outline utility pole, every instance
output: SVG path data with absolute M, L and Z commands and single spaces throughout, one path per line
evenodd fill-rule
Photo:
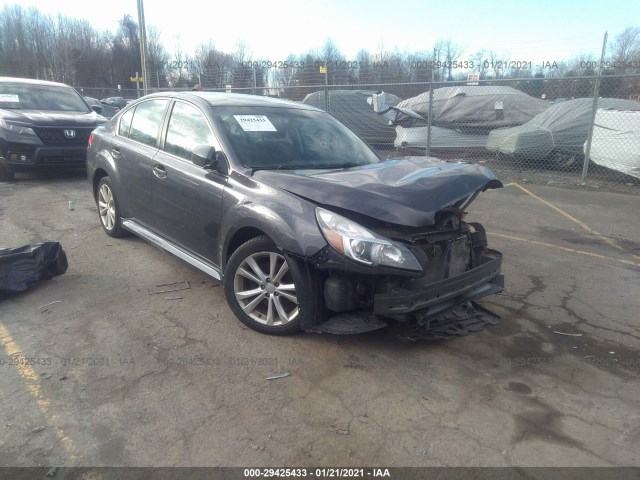
M 140 52 L 141 62 L 143 81 L 143 91 L 145 96 L 148 92 L 147 85 L 148 83 L 146 61 L 146 26 L 144 17 L 144 13 L 143 0 L 137 0 L 138 13 L 139 33 Z

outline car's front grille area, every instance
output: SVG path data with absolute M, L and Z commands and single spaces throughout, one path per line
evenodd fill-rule
M 41 127 L 34 129 L 44 144 L 52 146 L 87 146 L 89 137 L 93 129 L 92 127 L 73 128 L 73 127 L 66 128 L 54 127 Z
M 41 164 L 75 164 L 82 165 L 86 160 L 86 154 L 68 154 L 63 156 L 61 155 L 51 155 L 45 156 L 41 158 Z
M 422 250 L 428 259 L 423 276 L 405 281 L 404 287 L 410 289 L 417 289 L 422 288 L 426 285 L 448 278 L 452 278 L 465 272 L 471 267 L 471 242 L 468 235 L 461 235 L 449 239 L 427 244 L 414 244 L 414 248 Z

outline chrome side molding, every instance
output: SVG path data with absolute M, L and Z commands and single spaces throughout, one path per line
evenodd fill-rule
M 122 219 L 122 226 L 126 229 L 165 250 L 174 255 L 210 276 L 221 281 L 221 273 L 219 269 L 212 265 L 200 259 L 195 257 L 190 253 L 159 236 L 132 220 L 128 219 Z

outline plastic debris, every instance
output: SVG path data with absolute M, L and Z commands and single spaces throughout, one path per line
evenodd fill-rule
M 272 376 L 265 378 L 268 380 L 273 380 L 283 378 L 290 376 L 290 373 L 288 372 L 285 373 Z
M 64 274 L 69 266 L 66 255 L 59 242 L 44 242 L 37 244 L 33 244 L 13 249 L 7 248 L 0 248 L 0 293 L 15 293 L 25 291 L 40 280 L 47 279 Z

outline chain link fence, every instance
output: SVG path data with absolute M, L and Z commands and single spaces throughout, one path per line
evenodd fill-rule
M 181 69 L 150 71 L 146 93 L 138 76 L 133 74 L 126 84 L 105 86 L 97 75 L 91 85 L 80 85 L 70 82 L 84 96 L 100 99 L 111 97 L 138 98 L 147 93 L 192 89 L 197 83 L 206 91 L 242 93 L 282 98 L 305 103 L 326 110 L 348 126 L 383 156 L 426 155 L 453 161 L 487 163 L 505 182 L 514 181 L 640 194 L 640 73 L 615 74 L 610 68 L 600 76 L 594 74 L 575 76 L 534 75 L 531 70 L 520 70 L 521 78 L 468 79 L 467 74 L 452 77 L 446 69 L 422 68 L 417 60 L 408 67 L 344 62 L 334 65 L 329 62 L 248 62 L 235 63 L 232 67 L 218 66 L 187 74 L 188 65 L 178 65 Z M 448 81 L 432 81 L 432 78 L 449 78 Z
M 308 74 L 306 84 L 272 81 L 269 85 L 236 87 L 232 82 L 223 88 L 204 87 L 205 90 L 263 95 L 299 101 L 329 112 L 352 129 L 383 156 L 426 155 L 453 161 L 487 163 L 505 182 L 514 181 L 640 194 L 640 75 L 618 75 L 553 78 L 518 78 L 465 81 L 331 84 L 327 74 Z M 153 92 L 176 88 L 152 88 Z

